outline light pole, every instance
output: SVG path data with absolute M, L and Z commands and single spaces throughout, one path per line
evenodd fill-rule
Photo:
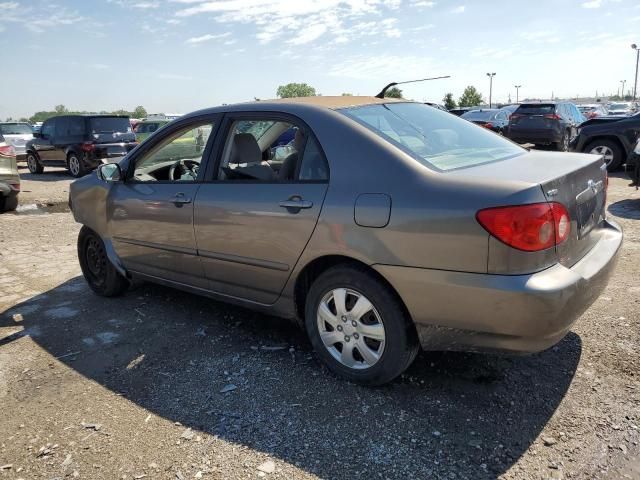
M 621 100 L 624 100 L 625 96 L 624 90 L 625 86 L 626 80 L 622 80 L 619 82 L 623 85 L 622 86 Z
M 635 77 L 633 93 L 633 100 L 636 101 L 637 86 L 638 78 L 638 65 L 640 58 L 640 49 L 636 44 L 632 44 L 631 47 L 632 49 L 636 50 L 636 64 Z
M 489 73 L 485 74 L 490 78 L 490 87 L 489 104 L 489 108 L 492 108 L 492 79 L 496 74 L 495 72 L 493 73 Z
M 523 87 L 521 86 L 523 85 L 515 85 L 516 91 L 516 103 L 520 102 L 519 101 L 519 88 Z

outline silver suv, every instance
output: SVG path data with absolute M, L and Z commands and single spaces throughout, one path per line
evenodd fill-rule
M 18 204 L 18 194 L 20 190 L 20 179 L 17 167 L 15 150 L 14 147 L 6 142 L 4 137 L 0 133 L 0 212 L 15 210 Z

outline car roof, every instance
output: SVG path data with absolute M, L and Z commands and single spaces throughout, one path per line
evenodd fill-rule
M 289 104 L 305 104 L 328 108 L 329 109 L 336 109 L 361 106 L 399 102 L 408 102 L 404 99 L 390 98 L 386 97 L 382 99 L 374 96 L 313 96 L 309 97 L 304 97 L 284 98 L 247 103 L 266 103 Z

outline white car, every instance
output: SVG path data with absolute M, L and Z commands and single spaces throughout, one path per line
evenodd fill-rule
M 608 116 L 630 116 L 633 112 L 633 107 L 631 103 L 627 102 L 623 102 L 619 103 L 612 103 L 608 105 Z
M 34 138 L 33 135 L 33 130 L 30 124 L 17 122 L 7 122 L 3 123 L 0 123 L 0 133 L 4 138 L 6 143 L 14 148 L 16 157 L 23 160 L 26 156 L 26 143 Z

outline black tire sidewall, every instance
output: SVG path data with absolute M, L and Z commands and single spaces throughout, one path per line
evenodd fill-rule
M 347 267 L 334 267 L 323 274 L 314 282 L 309 291 L 305 307 L 305 326 L 310 340 L 318 356 L 332 372 L 353 382 L 370 385 L 378 385 L 388 382 L 403 372 L 415 357 L 417 350 L 417 342 L 408 323 L 408 319 L 401 304 L 383 283 L 374 277 L 358 269 Z M 381 358 L 374 366 L 361 370 L 348 368 L 333 358 L 321 341 L 317 326 L 317 309 L 321 300 L 327 293 L 336 288 L 348 288 L 364 294 L 374 306 L 381 317 L 385 330 L 385 347 Z
M 43 169 L 43 168 L 36 154 L 32 153 L 28 153 L 26 158 L 28 171 L 29 170 L 31 174 L 37 174 L 42 173 Z M 33 171 L 31 165 L 29 162 L 29 157 L 32 157 L 34 161 L 35 167 Z
M 83 227 L 80 232 L 77 245 L 78 257 L 82 272 L 89 286 L 96 294 L 107 297 L 121 295 L 128 287 L 128 282 L 115 268 L 107 258 L 105 278 L 102 284 L 95 283 L 87 263 L 86 256 L 86 250 L 88 242 L 92 239 L 95 239 L 102 244 L 104 250 L 104 242 L 97 234 L 87 227 Z
M 7 212 L 16 210 L 18 203 L 18 195 L 11 195 L 9 196 L 4 196 L 0 197 L 0 212 Z

